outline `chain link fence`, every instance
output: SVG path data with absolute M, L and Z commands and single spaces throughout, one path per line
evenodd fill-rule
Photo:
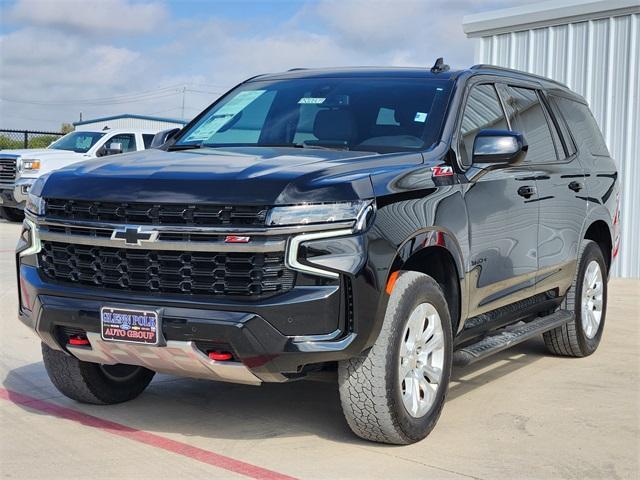
M 45 148 L 54 141 L 64 135 L 64 133 L 58 132 L 35 131 L 21 130 L 14 130 L 0 129 L 0 150 L 11 149 L 38 148 Z

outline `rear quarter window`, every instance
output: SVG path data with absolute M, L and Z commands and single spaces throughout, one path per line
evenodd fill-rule
M 142 134 L 144 144 L 144 148 L 147 149 L 149 149 L 153 140 L 154 136 L 153 134 Z
M 566 120 L 571 131 L 579 147 L 588 149 L 593 155 L 609 157 L 610 154 L 602 134 L 588 106 L 579 102 L 562 97 L 551 97 L 551 101 L 554 102 Z

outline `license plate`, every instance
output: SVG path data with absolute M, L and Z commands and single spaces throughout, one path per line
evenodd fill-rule
M 101 335 L 104 340 L 113 341 L 117 341 L 155 345 L 158 344 L 158 313 L 154 311 L 144 310 L 136 310 L 108 307 L 101 307 Z

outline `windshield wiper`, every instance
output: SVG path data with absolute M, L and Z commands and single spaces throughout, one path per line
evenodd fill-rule
M 315 144 L 308 144 L 303 142 L 301 143 L 294 143 L 272 144 L 252 144 L 246 146 L 265 147 L 275 147 L 292 148 L 311 149 L 334 150 L 349 150 L 349 147 L 345 145 L 343 146 L 334 146 Z

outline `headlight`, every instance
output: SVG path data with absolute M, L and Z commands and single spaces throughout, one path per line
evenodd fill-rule
M 21 172 L 35 172 L 40 170 L 41 163 L 40 160 L 34 159 L 21 159 L 19 166 Z
M 358 220 L 372 205 L 371 201 L 360 200 L 360 201 L 333 203 L 296 205 L 292 206 L 275 207 L 270 210 L 267 216 L 266 223 L 270 226 L 279 226 L 302 225 L 354 221 Z
M 45 214 L 45 201 L 43 198 L 32 193 L 29 193 L 28 196 L 25 208 L 28 212 L 34 215 L 41 216 Z

